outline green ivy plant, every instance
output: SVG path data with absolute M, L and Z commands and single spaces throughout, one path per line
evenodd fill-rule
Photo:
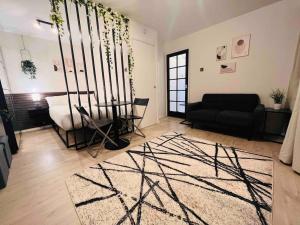
M 113 64 L 110 43 L 110 38 L 112 31 L 112 20 L 113 20 L 111 12 L 112 11 L 110 7 L 106 10 L 103 9 L 105 8 L 101 8 L 99 12 L 100 12 L 100 14 L 103 18 L 104 24 L 103 39 L 105 50 L 106 57 L 108 62 L 109 62 L 109 66 L 111 67 L 112 70 Z
M 130 43 L 129 26 L 129 20 L 126 16 L 122 15 L 122 17 L 121 15 L 123 23 L 122 26 L 123 26 L 122 31 L 123 29 L 122 36 L 122 40 L 124 40 L 128 47 L 128 57 L 129 73 L 130 79 L 133 79 L 133 75 L 132 77 L 134 65 L 133 49 Z
M 63 0 L 49 0 L 51 5 L 52 5 L 50 13 L 50 19 L 53 23 L 57 25 L 58 31 L 60 35 L 63 35 L 64 31 L 63 30 L 63 25 L 64 21 L 62 17 L 62 15 L 60 11 L 60 5 L 65 1 Z
M 30 76 L 30 79 L 36 79 L 36 66 L 34 64 L 31 60 L 23 60 L 22 62 L 21 60 L 21 65 L 22 71 L 26 74 Z
M 132 48 L 130 44 L 129 31 L 129 18 L 124 15 L 117 12 L 108 7 L 104 7 L 101 3 L 96 3 L 92 0 L 67 0 L 79 4 L 79 6 L 87 6 L 88 10 L 88 16 L 90 16 L 93 9 L 97 10 L 99 16 L 102 16 L 104 22 L 103 41 L 105 49 L 106 58 L 111 68 L 113 67 L 113 63 L 111 49 L 110 37 L 114 34 L 114 37 L 115 43 L 121 45 L 123 41 L 127 44 L 128 48 L 128 65 L 129 79 L 133 80 L 133 71 L 134 63 L 133 52 Z M 53 23 L 57 25 L 59 34 L 63 36 L 63 26 L 64 20 L 63 20 L 60 7 L 64 0 L 50 0 L 52 7 L 50 14 L 50 18 Z

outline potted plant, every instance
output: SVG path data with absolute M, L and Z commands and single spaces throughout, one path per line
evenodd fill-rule
M 30 60 L 25 60 L 21 61 L 21 63 L 22 71 L 26 74 L 30 75 L 30 79 L 36 79 L 36 67 L 32 61 Z
M 282 104 L 284 97 L 285 99 L 285 95 L 284 91 L 283 91 L 278 88 L 274 90 L 273 90 L 270 95 L 271 99 L 272 98 L 274 102 L 274 109 L 277 110 L 281 109 Z

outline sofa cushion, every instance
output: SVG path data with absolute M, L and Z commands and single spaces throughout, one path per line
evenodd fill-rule
M 198 110 L 192 111 L 188 113 L 188 116 L 189 120 L 194 121 L 212 122 L 215 122 L 216 118 L 216 117 L 220 111 L 219 110 L 207 109 L 200 109 Z
M 224 110 L 226 111 L 222 111 L 217 115 L 216 122 L 220 124 L 232 126 L 241 127 L 248 127 L 252 124 L 253 120 L 253 114 L 251 113 L 246 112 L 234 111 Z
M 206 94 L 203 96 L 202 103 L 202 108 L 211 109 L 227 110 L 236 111 L 249 112 L 253 112 L 255 108 L 259 103 L 259 99 L 258 95 L 254 94 Z

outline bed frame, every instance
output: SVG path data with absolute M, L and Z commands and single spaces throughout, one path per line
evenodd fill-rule
M 55 131 L 64 144 L 67 148 L 71 148 L 76 147 L 77 150 L 83 149 L 83 148 L 87 147 L 87 144 L 91 137 L 89 134 L 88 130 L 89 129 L 85 127 L 77 129 L 74 129 L 66 131 L 61 128 L 54 123 L 53 124 L 52 126 Z M 78 134 L 83 134 L 84 138 L 84 140 L 79 142 L 70 143 L 70 135 L 73 136 Z M 131 127 L 129 127 L 127 126 L 121 133 L 122 135 L 127 134 L 131 132 Z M 95 139 L 91 145 L 93 145 L 101 143 L 102 139 L 100 138 L 95 138 Z
M 87 147 L 87 141 L 88 143 L 87 135 L 88 137 L 86 130 L 87 128 L 84 127 L 79 129 L 76 129 L 65 131 L 58 126 L 54 123 L 53 126 L 53 128 L 62 141 L 68 149 L 69 148 L 76 147 L 77 150 L 83 149 L 83 148 Z M 84 140 L 79 142 L 70 143 L 70 135 L 74 136 L 78 134 L 83 134 L 84 138 Z M 102 141 L 99 139 L 95 139 L 92 145 L 100 143 Z M 64 132 L 61 132 L 62 131 Z

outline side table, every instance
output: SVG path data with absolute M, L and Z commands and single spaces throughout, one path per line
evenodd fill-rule
M 35 126 L 43 126 L 52 124 L 52 121 L 49 114 L 49 108 L 47 107 L 36 107 L 38 108 L 33 108 L 28 110 L 29 117 L 33 122 Z
M 276 110 L 272 108 L 265 108 L 265 116 L 263 134 L 263 139 L 269 141 L 282 144 L 286 133 L 290 118 L 292 113 L 290 109 L 284 109 Z M 276 127 L 278 128 L 273 130 L 272 125 Z

